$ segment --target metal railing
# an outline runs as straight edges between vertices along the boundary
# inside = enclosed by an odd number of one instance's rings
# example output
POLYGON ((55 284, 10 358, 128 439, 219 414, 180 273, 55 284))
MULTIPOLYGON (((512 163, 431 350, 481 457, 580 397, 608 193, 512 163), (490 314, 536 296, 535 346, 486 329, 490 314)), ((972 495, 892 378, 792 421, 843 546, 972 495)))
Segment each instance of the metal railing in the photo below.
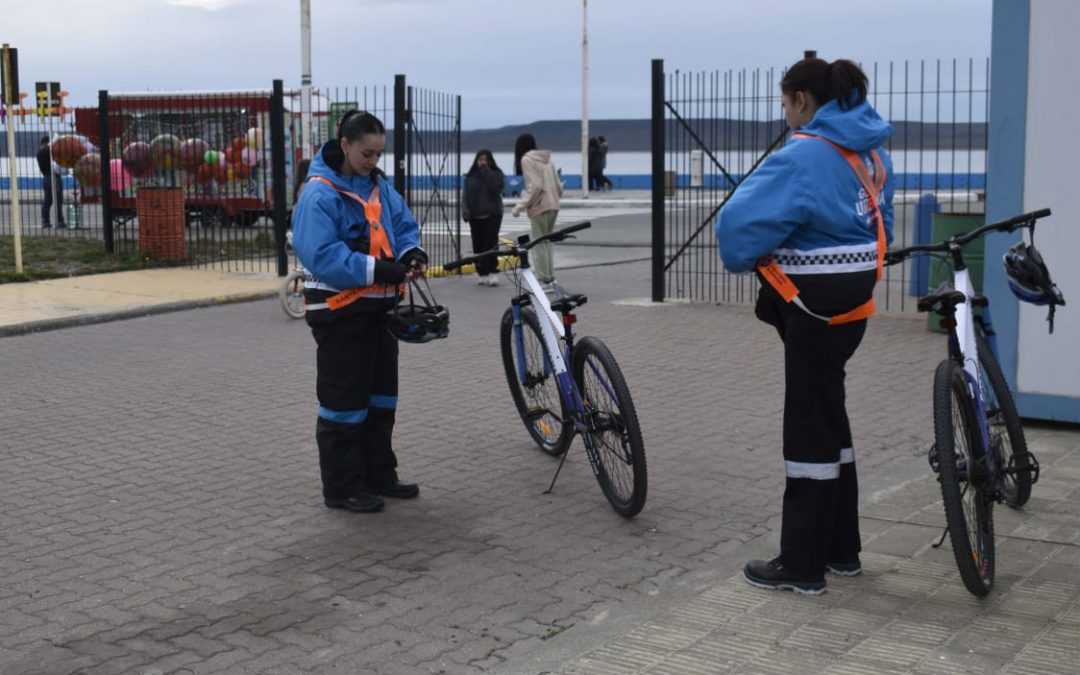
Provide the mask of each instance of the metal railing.
MULTIPOLYGON (((703 72, 665 72, 661 60, 652 63, 653 171, 653 299, 672 297, 711 302, 745 303, 754 301, 759 283, 754 275, 732 275, 724 270, 718 258, 714 229, 716 215, 739 182, 787 139, 779 87, 783 69, 750 69, 703 72)), ((989 60, 926 61, 862 65, 870 80, 869 101, 897 130, 885 147, 892 157, 897 184, 894 231, 896 246, 929 240, 931 213, 935 209, 963 213, 982 213, 984 201, 989 89, 989 60)), ((923 286, 928 271, 913 264, 890 269, 877 290, 881 309, 903 311, 915 309, 909 295, 923 286)))

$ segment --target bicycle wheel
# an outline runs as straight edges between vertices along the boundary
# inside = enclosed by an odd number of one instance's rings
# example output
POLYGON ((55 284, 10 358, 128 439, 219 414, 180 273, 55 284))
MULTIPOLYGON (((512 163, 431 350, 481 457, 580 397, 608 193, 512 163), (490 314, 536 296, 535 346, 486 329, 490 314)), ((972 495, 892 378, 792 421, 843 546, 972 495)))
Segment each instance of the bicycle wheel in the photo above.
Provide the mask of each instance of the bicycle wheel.
POLYGON ((934 411, 935 445, 938 458, 939 475, 948 529, 955 559, 965 587, 975 596, 985 596, 992 588, 994 577, 994 536, 992 518, 992 501, 982 488, 985 481, 985 462, 981 460, 979 432, 963 368, 950 358, 941 362, 937 368, 934 381, 934 411))
POLYGON ((617 363, 610 351, 602 341, 593 337, 585 337, 574 347, 573 374, 584 403, 587 429, 586 448, 595 474, 604 494, 616 512, 627 517, 635 516, 644 506, 647 490, 647 469, 642 437, 636 413, 628 387, 617 363))
POLYGON ((1020 507, 1027 503, 1031 493, 1032 479, 1030 471, 1025 471, 1030 465, 1028 452, 1021 422, 1009 389, 996 358, 982 334, 976 336, 980 370, 980 383, 986 412, 991 448, 996 449, 1002 463, 1000 468, 1004 468, 1011 463, 1018 471, 1014 474, 1002 473, 1002 495, 1006 504, 1013 507, 1020 507))
POLYGON ((304 273, 298 270, 293 270, 286 278, 279 290, 279 299, 284 312, 293 319, 303 319, 306 312, 306 305, 304 297, 304 273))
POLYGON ((553 456, 562 455, 568 449, 573 437, 573 426, 569 421, 569 412, 559 390, 549 353, 544 343, 538 318, 530 308, 522 308, 521 345, 516 344, 512 311, 508 308, 503 316, 500 329, 502 360, 514 403, 530 435, 542 451, 553 456), (524 380, 519 375, 519 364, 524 366, 524 380))

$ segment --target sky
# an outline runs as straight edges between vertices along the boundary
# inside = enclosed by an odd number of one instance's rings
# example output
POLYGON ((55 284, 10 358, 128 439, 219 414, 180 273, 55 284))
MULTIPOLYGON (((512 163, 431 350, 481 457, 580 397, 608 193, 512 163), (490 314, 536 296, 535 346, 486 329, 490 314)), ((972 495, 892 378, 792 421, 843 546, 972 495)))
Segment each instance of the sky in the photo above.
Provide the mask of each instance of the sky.
MULTIPOLYGON (((850 58, 864 64, 984 58, 990 56, 991 0, 911 0, 884 2, 872 0, 588 0, 588 118, 648 118, 651 59, 664 59, 666 70, 688 72, 786 66, 801 58, 804 49, 816 49, 823 59, 850 58)), ((462 96, 463 129, 489 128, 552 119, 581 119, 583 0, 311 0, 312 82, 318 88, 392 87, 395 74, 406 74, 409 85, 462 96)), ((0 39, 19 49, 20 89, 33 93, 34 81, 59 81, 73 105, 96 105, 98 90, 123 91, 268 89, 274 79, 283 79, 285 88, 299 88, 301 67, 300 0, 0 0, 0 39)))

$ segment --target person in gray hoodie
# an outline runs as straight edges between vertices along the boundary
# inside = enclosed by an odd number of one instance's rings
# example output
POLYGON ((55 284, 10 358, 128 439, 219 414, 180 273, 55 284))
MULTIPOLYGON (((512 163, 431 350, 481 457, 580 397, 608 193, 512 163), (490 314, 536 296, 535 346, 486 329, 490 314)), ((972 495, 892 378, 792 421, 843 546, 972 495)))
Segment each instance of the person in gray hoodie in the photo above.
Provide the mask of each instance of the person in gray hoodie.
MULTIPOLYGON (((519 200, 512 211, 515 218, 524 210, 531 218, 531 237, 534 239, 550 232, 554 229, 563 190, 557 171, 551 161, 551 151, 537 149, 535 138, 530 134, 522 134, 515 142, 515 173, 523 176, 525 187, 519 200)), ((544 284, 546 289, 553 292, 555 281, 553 269, 553 247, 549 241, 532 248, 530 261, 538 280, 544 284)))

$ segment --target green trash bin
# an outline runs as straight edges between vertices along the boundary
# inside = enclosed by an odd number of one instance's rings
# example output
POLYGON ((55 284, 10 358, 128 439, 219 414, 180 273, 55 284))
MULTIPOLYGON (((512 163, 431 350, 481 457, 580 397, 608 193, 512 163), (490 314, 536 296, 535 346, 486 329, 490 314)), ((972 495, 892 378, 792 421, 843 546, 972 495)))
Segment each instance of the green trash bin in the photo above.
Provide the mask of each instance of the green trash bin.
MULTIPOLYGON (((971 231, 985 224, 985 215, 972 213, 933 213, 931 220, 931 243, 937 243, 952 235, 971 231)), ((963 247, 963 254, 975 292, 981 293, 983 283, 985 238, 981 237, 963 247)), ((930 263, 928 292, 936 288, 943 281, 952 279, 952 264, 934 258, 930 263)), ((939 327, 940 316, 935 313, 929 313, 927 328, 932 331, 945 332, 939 327)))

